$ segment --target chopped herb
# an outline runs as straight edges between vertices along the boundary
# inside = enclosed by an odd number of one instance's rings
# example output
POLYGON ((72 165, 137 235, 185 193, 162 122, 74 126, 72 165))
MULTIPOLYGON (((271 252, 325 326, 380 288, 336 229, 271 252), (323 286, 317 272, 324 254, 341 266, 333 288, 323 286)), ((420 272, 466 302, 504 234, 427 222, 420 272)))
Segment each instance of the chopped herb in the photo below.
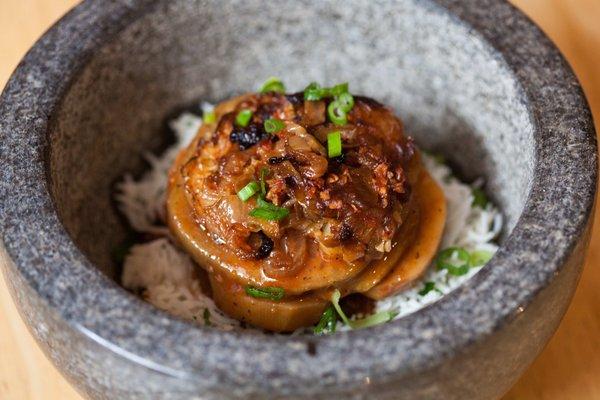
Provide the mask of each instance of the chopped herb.
POLYGON ((266 195, 266 187, 265 178, 269 173, 269 169, 265 167, 263 167, 260 172, 260 182, 261 196, 264 198, 266 195))
POLYGON ((493 254, 492 252, 484 250, 475 250, 477 251, 473 251, 470 255, 470 265, 473 267, 479 267, 484 265, 492 258, 493 254))
POLYGON ((236 117, 235 121, 237 125, 243 127, 247 127, 251 119, 253 114, 252 110, 246 109, 239 111, 236 117))
POLYGON ((203 122, 209 124, 207 123, 212 123, 216 122, 216 115, 214 111, 208 111, 203 114, 203 122))
POLYGON ((272 118, 268 119, 264 122, 264 128, 266 132, 272 134, 280 131, 285 127, 285 123, 282 121, 277 119, 272 118))
POLYGON ((342 148, 341 131, 336 131, 334 132, 328 133, 327 137, 328 155, 329 158, 339 157, 342 153, 342 148))
POLYGON ((211 326, 210 317, 211 316, 210 311, 206 308, 205 308, 203 313, 203 317, 205 326, 211 326))
POLYGON ((351 321, 351 327, 354 329, 361 329, 374 326, 391 321, 400 313, 394 310, 390 310, 388 311, 382 311, 371 315, 362 319, 351 321))
POLYGON ((314 334, 320 334, 331 333, 335 332, 337 323, 337 314, 333 306, 329 305, 323 313, 319 322, 314 328, 314 334))
POLYGON ((354 105, 354 97, 349 93, 345 92, 337 96, 337 101, 341 110, 347 113, 351 111, 354 105))
POLYGON ((331 301, 334 308, 344 323, 353 329, 360 329, 369 327, 391 321, 394 317, 398 315, 398 312, 394 310, 378 312, 365 318, 351 321, 349 319, 341 308, 339 302, 341 295, 340 291, 337 288, 332 295, 331 301))
POLYGON ((321 87, 317 82, 312 82, 305 88, 304 93, 304 100, 311 101, 317 101, 327 97, 333 97, 336 99, 343 94, 348 92, 349 88, 347 82, 336 85, 330 88, 325 87, 321 87))
POLYGON ((434 291, 439 292, 437 293, 443 294, 441 290, 437 289, 434 282, 428 281, 429 282, 425 282, 423 288, 417 293, 421 296, 424 296, 428 294, 429 292, 434 291))
POLYGON ((476 207, 485 208, 489 201, 485 193, 480 188, 474 187, 473 186, 472 191, 473 198, 471 206, 476 207))
POLYGON ((317 101, 322 99, 325 95, 326 89, 322 88, 321 88, 319 84, 315 82, 312 82, 305 88, 304 93, 304 100, 309 101, 317 101))
POLYGON ((245 293, 250 296, 256 298, 269 299, 267 300, 278 301, 284 297, 285 293, 284 289, 279 287, 263 287, 259 288, 252 286, 245 286, 245 293))
POLYGON ((334 86, 328 90, 330 95, 334 97, 337 97, 342 95, 343 94, 348 94, 349 88, 349 83, 345 82, 334 86))
POLYGON ((289 210, 286 208, 277 206, 259 197, 257 200, 257 207, 250 211, 249 215, 253 217, 262 219, 266 220, 277 221, 283 219, 289 215, 289 210))
POLYGON ((276 93, 285 93, 286 88, 285 87, 281 80, 275 77, 270 77, 265 81, 260 90, 261 93, 275 92, 276 93))
POLYGON ((237 195, 244 203, 260 190, 260 187, 258 183, 254 181, 251 181, 245 186, 240 190, 237 193, 237 195))
POLYGON ((447 269, 448 274, 456 276, 465 275, 469 271, 470 265, 470 254, 463 248, 455 247, 451 247, 441 251, 436 258, 436 263, 438 270, 447 269))
POLYGON ((333 292, 331 300, 333 306, 344 323, 345 324, 351 326, 351 324, 348 318, 343 311, 340 306, 339 301, 341 297, 341 292, 337 289, 333 292))
POLYGON ((337 125, 345 125, 347 122, 347 112, 342 109, 342 105, 336 99, 328 105, 327 110, 330 121, 337 125))

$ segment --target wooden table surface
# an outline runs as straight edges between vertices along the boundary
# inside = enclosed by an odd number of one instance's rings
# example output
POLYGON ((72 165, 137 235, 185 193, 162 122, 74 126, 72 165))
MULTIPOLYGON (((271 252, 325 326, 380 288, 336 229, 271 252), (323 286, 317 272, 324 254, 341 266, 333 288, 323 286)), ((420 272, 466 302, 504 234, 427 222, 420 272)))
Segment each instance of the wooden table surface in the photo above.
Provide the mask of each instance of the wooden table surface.
MULTIPOLYGON (((558 331, 544 351, 503 400, 599 400, 600 394, 600 224, 597 216, 586 268, 572 304, 558 331)), ((73 400, 81 398, 44 356, 22 322, 6 289, 4 281, 0 277, 0 400, 73 400)), ((583 85, 593 110, 596 121, 600 121, 600 0, 512 0, 545 30, 558 45, 571 63, 583 85)), ((0 0, 0 87, 3 87, 11 72, 25 52, 48 27, 76 2, 75 0, 0 0)))

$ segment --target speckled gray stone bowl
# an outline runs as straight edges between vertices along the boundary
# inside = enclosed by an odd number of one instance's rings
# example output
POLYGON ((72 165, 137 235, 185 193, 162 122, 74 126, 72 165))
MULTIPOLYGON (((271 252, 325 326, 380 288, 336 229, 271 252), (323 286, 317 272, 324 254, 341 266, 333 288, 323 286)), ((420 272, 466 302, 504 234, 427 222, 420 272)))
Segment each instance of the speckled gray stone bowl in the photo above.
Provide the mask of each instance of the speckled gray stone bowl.
POLYGON ((24 319, 49 358, 82 393, 94 399, 351 398, 412 399, 495 399, 507 390, 544 346, 556 328, 576 287, 589 237, 596 185, 597 160, 595 134, 586 101, 572 72, 548 39, 518 11, 500 0, 411 0, 388 2, 344 1, 120 1, 87 1, 74 9, 40 39, 16 70, 0 99, 0 221, 7 282, 24 319), (485 175, 489 193, 505 213, 507 223, 498 254, 470 282, 433 305, 397 321, 374 328, 322 337, 302 336, 285 337, 246 332, 222 332, 189 324, 151 307, 118 286, 111 251, 127 234, 111 200, 112 185, 125 171, 142 171, 141 151, 159 149, 166 141, 161 129, 165 116, 177 107, 198 99, 216 101, 250 89, 270 75, 283 76, 289 88, 300 89, 312 79, 328 84, 348 80, 353 91, 371 95, 393 106, 422 146, 444 152, 466 179, 485 175))

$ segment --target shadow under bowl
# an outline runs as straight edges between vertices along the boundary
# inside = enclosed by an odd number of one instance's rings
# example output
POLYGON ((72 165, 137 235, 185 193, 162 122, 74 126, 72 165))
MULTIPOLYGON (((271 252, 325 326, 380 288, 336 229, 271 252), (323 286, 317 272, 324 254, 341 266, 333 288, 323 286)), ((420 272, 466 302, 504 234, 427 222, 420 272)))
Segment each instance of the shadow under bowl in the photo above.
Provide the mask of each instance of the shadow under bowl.
POLYGON ((311 2, 161 1, 133 0, 114 2, 84 1, 54 26, 35 45, 16 70, 0 98, 0 220, 7 281, 24 320, 48 356, 81 392, 94 399, 284 398, 394 398, 494 399, 506 391, 550 339, 567 307, 577 283, 589 237, 596 185, 597 163, 595 133, 586 101, 570 68, 547 38, 517 10, 501 0, 370 2, 311 2), (349 81, 353 93, 367 94, 393 107, 422 147, 444 153, 466 179, 484 176, 487 190, 507 218, 499 252, 473 279, 441 300, 398 321, 373 328, 322 337, 269 335, 253 332, 224 332, 189 324, 151 307, 119 287, 111 251, 126 238, 127 230, 112 201, 114 184, 124 173, 144 170, 143 151, 157 151, 165 146, 164 119, 176 108, 199 99, 215 102, 248 90, 271 75, 282 77, 289 88, 300 90, 312 80, 328 84, 349 81))

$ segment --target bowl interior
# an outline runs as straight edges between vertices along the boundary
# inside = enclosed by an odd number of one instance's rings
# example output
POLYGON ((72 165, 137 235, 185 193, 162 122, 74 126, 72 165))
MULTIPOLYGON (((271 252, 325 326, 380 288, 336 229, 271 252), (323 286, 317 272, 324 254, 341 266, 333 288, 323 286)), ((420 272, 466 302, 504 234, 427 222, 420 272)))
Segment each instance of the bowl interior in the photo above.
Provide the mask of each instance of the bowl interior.
POLYGON ((423 148, 443 153, 462 177, 468 180, 483 177, 486 181, 486 190, 506 215, 506 234, 512 230, 523 208, 532 178, 534 145, 531 120, 519 86, 507 66, 481 38, 430 3, 414 0, 397 4, 393 16, 368 2, 355 2, 352 7, 340 8, 314 1, 309 7, 291 2, 283 4, 253 2, 230 5, 179 2, 154 8, 111 39, 92 56, 70 86, 53 117, 50 140, 48 172, 52 184, 51 191, 63 224, 80 249, 99 269, 112 278, 117 278, 117 267, 112 258, 113 250, 127 237, 127 228, 113 201, 114 184, 127 172, 139 173, 144 169, 143 151, 158 152, 170 139, 164 128, 165 118, 177 108, 199 100, 216 102, 236 94, 253 90, 270 75, 281 77, 291 91, 301 90, 312 80, 328 85, 348 80, 352 92, 371 96, 391 106, 405 122, 406 130, 423 148))

